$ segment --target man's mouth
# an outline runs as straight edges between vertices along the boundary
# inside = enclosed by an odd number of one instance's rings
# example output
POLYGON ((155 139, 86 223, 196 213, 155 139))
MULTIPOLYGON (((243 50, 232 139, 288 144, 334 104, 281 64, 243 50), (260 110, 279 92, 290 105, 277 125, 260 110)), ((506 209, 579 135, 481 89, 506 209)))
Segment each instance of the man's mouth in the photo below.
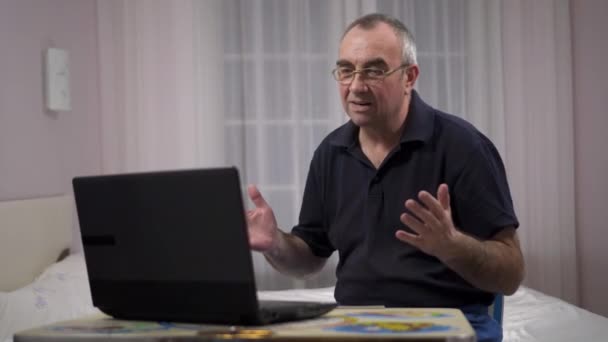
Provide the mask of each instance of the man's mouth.
POLYGON ((371 106, 371 102, 359 101, 350 101, 350 103, 356 105, 356 106, 365 107, 371 106))

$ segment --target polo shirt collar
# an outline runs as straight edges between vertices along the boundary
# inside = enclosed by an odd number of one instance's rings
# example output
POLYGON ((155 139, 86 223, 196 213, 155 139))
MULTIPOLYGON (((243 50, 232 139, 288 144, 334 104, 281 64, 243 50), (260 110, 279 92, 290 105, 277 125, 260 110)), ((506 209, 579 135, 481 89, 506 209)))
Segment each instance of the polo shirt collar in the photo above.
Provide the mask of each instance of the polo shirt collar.
MULTIPOLYGON (((409 109, 404 128, 400 140, 400 145, 409 142, 420 141, 425 143, 430 141, 434 128, 434 110, 420 98, 417 92, 413 90, 409 109)), ((358 144, 358 134, 359 128, 350 120, 344 125, 343 129, 339 130, 330 143, 337 146, 347 147, 351 147, 358 144)))
POLYGON ((415 90, 412 90, 412 97, 405 123, 405 127, 402 133, 400 141, 401 144, 409 142, 418 141, 426 143, 431 140, 434 130, 434 126, 435 116, 434 109, 423 101, 415 90))

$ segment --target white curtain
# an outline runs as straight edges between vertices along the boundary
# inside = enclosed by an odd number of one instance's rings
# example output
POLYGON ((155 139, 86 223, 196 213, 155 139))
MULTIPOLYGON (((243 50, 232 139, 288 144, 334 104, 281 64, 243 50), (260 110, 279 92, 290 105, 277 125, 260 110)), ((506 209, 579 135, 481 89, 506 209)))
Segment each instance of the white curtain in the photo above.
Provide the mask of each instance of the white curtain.
MULTIPOLYGON (((326 0, 132 1, 98 1, 104 161, 105 171, 168 168, 230 164, 238 165, 244 183, 256 183, 275 210, 281 228, 288 232, 296 222, 309 161, 317 144, 327 133, 346 121, 330 71, 336 59, 339 40, 345 25, 360 15, 376 11, 390 14, 403 20, 416 35, 421 73, 417 88, 424 99, 439 108, 468 119, 493 140, 504 159, 521 227, 519 231, 528 268, 525 284, 576 303, 577 291, 574 211, 571 67, 568 1, 430 0, 326 0)), ((331 285, 334 280, 335 256, 320 275, 300 282, 277 274, 260 255, 253 255, 260 289, 331 285)))
POLYGON ((97 2, 98 21, 100 86, 101 91, 102 157, 102 167, 105 172, 137 171, 224 165, 223 141, 224 137, 223 122, 223 54, 220 18, 221 4, 216 1, 198 1, 186 0, 164 1, 160 0, 144 1, 105 0, 97 2))
POLYGON ((527 265, 526 284, 574 303, 578 304, 578 283, 575 230, 575 214, 572 65, 569 4, 567 0, 550 0, 534 1, 519 0, 501 2, 500 11, 503 18, 501 28, 504 83, 504 98, 506 149, 507 166, 517 211, 522 224, 521 234, 527 265))

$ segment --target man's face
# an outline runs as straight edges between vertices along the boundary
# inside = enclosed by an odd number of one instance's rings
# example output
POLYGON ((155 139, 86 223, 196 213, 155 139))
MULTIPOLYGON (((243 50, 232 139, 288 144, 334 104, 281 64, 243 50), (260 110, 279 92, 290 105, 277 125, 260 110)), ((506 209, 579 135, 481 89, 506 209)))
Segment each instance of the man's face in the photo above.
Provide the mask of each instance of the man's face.
MULTIPOLYGON (((356 74, 354 78, 350 84, 339 84, 339 91, 344 109, 354 123, 358 126, 363 127, 367 126, 380 128, 391 124, 398 115, 402 113, 406 94, 410 92, 413 82, 409 82, 406 73, 402 70, 398 70, 380 81, 370 81, 360 74, 356 74)), ((374 28, 367 30, 356 27, 352 28, 343 39, 340 46, 337 67, 345 67, 357 70, 368 68, 377 68, 386 71, 390 71, 402 65, 401 46, 399 39, 391 27, 383 23, 379 23, 374 28)))

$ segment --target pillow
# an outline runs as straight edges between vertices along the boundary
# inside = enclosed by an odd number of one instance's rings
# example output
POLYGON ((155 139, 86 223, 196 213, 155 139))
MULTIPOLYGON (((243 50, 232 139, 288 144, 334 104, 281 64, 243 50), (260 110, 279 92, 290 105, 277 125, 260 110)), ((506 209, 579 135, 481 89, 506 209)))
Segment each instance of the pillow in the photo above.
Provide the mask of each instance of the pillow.
POLYGON ((101 312, 93 307, 90 292, 86 267, 83 254, 79 253, 70 255, 63 260, 53 264, 46 269, 31 283, 21 288, 11 292, 0 292, 0 341, 11 341, 15 332, 60 321, 73 319, 101 312))

